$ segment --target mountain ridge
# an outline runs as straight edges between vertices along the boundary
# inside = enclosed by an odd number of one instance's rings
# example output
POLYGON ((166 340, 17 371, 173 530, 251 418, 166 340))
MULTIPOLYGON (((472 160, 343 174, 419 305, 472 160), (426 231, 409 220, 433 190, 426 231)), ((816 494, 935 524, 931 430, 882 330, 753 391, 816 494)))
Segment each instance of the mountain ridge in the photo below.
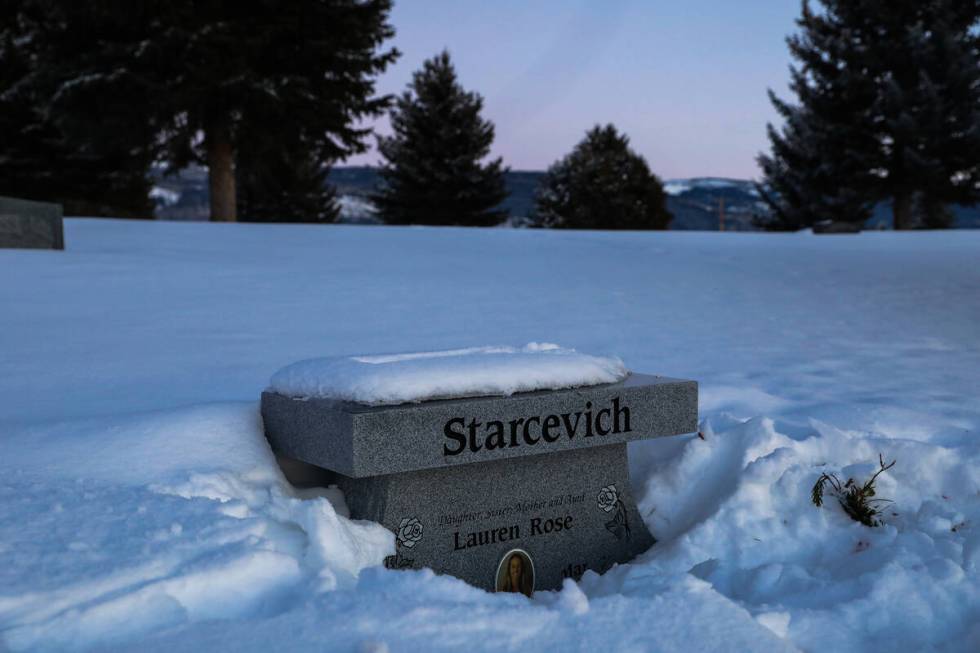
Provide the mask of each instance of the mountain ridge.
MULTIPOLYGON (((667 198, 667 207, 674 217, 670 229, 675 230, 720 230, 755 231, 754 218, 768 214, 768 208, 759 196, 753 180, 705 176, 688 178, 668 179, 663 182, 667 198)), ((150 195, 157 201, 156 218, 172 220, 206 220, 208 215, 207 170, 195 165, 173 175, 155 174, 155 185, 150 195)), ((360 224, 375 224, 380 222, 374 211, 369 198, 379 184, 378 168, 369 166, 338 166, 331 169, 327 182, 336 187, 341 208, 340 222, 360 224)), ((534 193, 545 171, 511 170, 504 173, 508 196, 500 205, 510 216, 507 225, 524 226, 533 209, 534 193)), ((958 228, 980 228, 980 207, 952 206, 958 228)), ((865 226, 870 229, 888 229, 891 224, 891 213, 887 203, 879 203, 865 226)))

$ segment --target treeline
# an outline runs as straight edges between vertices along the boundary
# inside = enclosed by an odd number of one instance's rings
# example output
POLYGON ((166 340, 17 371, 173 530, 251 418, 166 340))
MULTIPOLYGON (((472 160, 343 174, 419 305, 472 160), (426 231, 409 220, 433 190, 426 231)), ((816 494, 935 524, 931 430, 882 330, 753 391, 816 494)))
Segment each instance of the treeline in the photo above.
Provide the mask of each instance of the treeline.
POLYGON ((785 122, 780 128, 768 125, 771 152, 758 157, 765 178, 757 187, 773 211, 761 226, 777 230, 795 230, 828 220, 863 225, 879 201, 891 203, 895 229, 950 227, 949 204, 974 205, 980 197, 980 3, 976 0, 821 0, 816 8, 804 0, 798 32, 786 40, 795 62, 791 70, 791 88, 797 102, 784 101, 770 91, 771 101, 785 122))
MULTIPOLYGON (((326 178, 333 163, 366 150, 373 133, 362 124, 389 111, 394 135, 375 138, 384 160, 382 190, 373 198, 386 222, 396 224, 493 225, 508 217, 498 208, 505 195, 502 160, 488 160, 495 127, 481 116, 483 98, 461 87, 447 51, 428 59, 399 98, 375 94, 375 80, 400 54, 385 44, 393 35, 390 0, 297 0, 289 3, 173 0, 130 3, 117 0, 0 0, 4 20, 0 35, 0 193, 62 203, 67 214, 152 218, 151 179, 154 165, 175 172, 195 162, 208 168, 211 220, 333 222, 340 209, 326 178)), ((587 228, 665 228, 669 222, 661 183, 612 125, 592 129, 574 151, 550 168, 533 221, 540 226, 587 228)))
MULTIPOLYGON (((208 168, 211 220, 333 222, 340 212, 334 189, 325 181, 332 165, 375 144, 383 158, 381 187, 372 198, 382 219, 391 224, 492 225, 505 221, 504 161, 490 157, 495 126, 482 116, 483 97, 461 86, 448 51, 427 60, 399 97, 376 94, 375 81, 400 55, 392 46, 391 0, 296 0, 289 3, 173 0, 129 3, 118 0, 0 0, 0 194, 61 202, 68 214, 152 217, 151 172, 159 165, 173 172, 195 163, 208 168), (392 136, 377 136, 362 125, 387 113, 392 136)), ((764 176, 756 188, 770 209, 758 217, 760 227, 792 231, 830 220, 862 225, 882 201, 892 205, 895 229, 950 226, 949 204, 974 205, 980 197, 980 0, 823 0, 815 6, 804 0, 796 34, 790 36, 792 102, 769 94, 784 124, 768 127, 771 150, 758 158, 764 176)), ((565 156, 550 166, 537 192, 531 225, 556 228, 663 229, 671 223, 662 183, 614 125, 597 125, 565 156)))
MULTIPOLYGON (((494 125, 480 116, 483 100, 479 94, 465 91, 459 83, 448 52, 443 52, 425 62, 421 70, 415 73, 408 89, 398 98, 391 113, 393 136, 378 139, 378 148, 385 160, 381 168, 381 190, 371 197, 382 219, 388 224, 487 226, 499 224, 508 216, 499 207, 506 196, 503 161, 499 158, 487 161, 494 136, 494 125)), ((629 148, 629 140, 611 125, 593 127, 568 155, 553 164, 547 171, 536 194, 529 226, 556 228, 599 229, 666 229, 671 219, 660 179, 650 171, 644 159, 629 148)))

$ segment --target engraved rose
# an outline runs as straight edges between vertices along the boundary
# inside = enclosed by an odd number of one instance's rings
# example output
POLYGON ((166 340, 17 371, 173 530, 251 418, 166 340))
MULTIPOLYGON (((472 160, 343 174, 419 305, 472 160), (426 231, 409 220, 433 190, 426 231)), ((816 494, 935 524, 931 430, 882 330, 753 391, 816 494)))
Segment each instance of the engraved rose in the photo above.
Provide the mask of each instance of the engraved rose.
POLYGON ((602 488, 599 492, 597 498, 597 504, 599 509, 606 513, 615 512, 610 520, 604 523, 605 528, 619 540, 629 539, 631 536, 626 509, 625 505, 618 495, 618 492, 614 483, 602 488))
POLYGON ((401 520, 397 535, 397 540, 400 545, 410 549, 419 541, 422 539, 423 531, 423 526, 419 519, 415 517, 409 518, 406 517, 401 520))
POLYGON ((598 507, 607 513, 613 510, 617 503, 619 498, 615 485, 608 485, 600 490, 597 499, 598 507))

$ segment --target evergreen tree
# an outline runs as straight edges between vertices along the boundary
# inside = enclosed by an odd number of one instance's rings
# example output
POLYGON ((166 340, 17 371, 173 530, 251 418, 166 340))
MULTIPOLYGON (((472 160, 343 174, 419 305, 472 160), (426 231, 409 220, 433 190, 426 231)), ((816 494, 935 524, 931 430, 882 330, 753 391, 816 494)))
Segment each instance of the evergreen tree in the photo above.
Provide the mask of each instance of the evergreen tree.
MULTIPOLYGON (((756 216, 753 224, 766 230, 777 231, 795 231, 820 221, 826 216, 835 214, 829 204, 838 198, 836 190, 829 197, 818 190, 819 186, 828 186, 825 180, 822 184, 815 179, 819 164, 819 150, 814 150, 811 144, 815 141, 809 130, 812 120, 807 118, 802 109, 784 103, 770 93, 770 98, 785 122, 779 132, 770 124, 766 126, 771 145, 772 155, 759 155, 758 162, 765 179, 764 183, 754 185, 757 191, 769 208, 769 212, 756 216)), ((824 168, 824 177, 830 177, 834 171, 824 168)), ((839 178, 845 175, 833 175, 839 178)))
POLYGON ((120 0, 94 0, 85 4, 63 0, 4 0, 4 15, 11 17, 0 30, 0 121, 5 138, 0 147, 0 190, 65 202, 67 213, 151 215, 149 168, 153 161, 166 159, 173 171, 193 162, 208 164, 213 219, 236 220, 236 163, 243 164, 239 174, 249 186, 241 193, 248 210, 255 209, 255 219, 282 219, 296 209, 301 220, 327 220, 337 213, 332 191, 321 187, 331 162, 364 149, 369 130, 357 127, 358 120, 382 113, 391 99, 373 96, 375 76, 397 57, 396 50, 377 51, 394 32, 387 21, 391 0, 301 0, 284 4, 266 0, 243 4, 222 0, 125 3, 120 0), (248 160, 235 161, 243 149, 248 160))
POLYGON ((0 31, 0 147, 0 194, 15 195, 29 199, 55 201, 61 200, 60 194, 55 194, 52 184, 57 177, 58 170, 46 165, 46 158, 60 152, 58 134, 39 112, 41 91, 37 82, 30 74, 33 63, 38 59, 37 42, 34 36, 36 28, 25 10, 25 3, 3 2, 0 7, 9 18, 0 31))
POLYGON ((878 166, 888 172, 881 185, 883 197, 891 198, 896 229, 949 226, 953 218, 945 206, 950 203, 973 204, 980 198, 980 41, 976 32, 980 19, 980 3, 975 0, 897 0, 890 2, 875 0, 871 10, 881 13, 871 34, 879 36, 873 66, 882 86, 875 107, 881 144, 878 166))
MULTIPOLYGON (((275 131, 277 142, 271 145, 260 138, 246 139, 240 144, 236 158, 237 204, 240 220, 251 222, 267 222, 330 223, 335 221, 339 212, 335 189, 326 182, 330 167, 320 161, 312 144, 304 140, 301 133, 290 133, 281 128, 275 131)), ((248 133, 266 133, 260 125, 246 127, 248 133)))
POLYGON ((319 202, 319 208, 303 215, 329 215, 333 210, 330 192, 310 193, 310 180, 337 159, 365 150, 364 139, 370 130, 357 127, 359 120, 380 114, 387 106, 390 98, 373 96, 375 77, 399 56, 396 50, 378 51, 382 43, 395 33, 387 22, 392 0, 300 0, 286 4, 267 0, 243 5, 229 0, 176 0, 161 7, 161 33, 155 41, 173 64, 163 69, 164 107, 169 118, 165 135, 171 162, 178 168, 194 160, 208 165, 212 220, 237 220, 235 163, 240 151, 260 153, 247 159, 241 175, 246 180, 266 179, 245 190, 246 201, 269 205, 300 187, 305 190, 305 201, 319 202), (296 175, 286 174, 297 143, 296 175))
POLYGON ((780 132, 769 125, 771 153, 758 158, 765 178, 759 188, 774 210, 770 228, 798 228, 825 219, 864 223, 877 201, 891 199, 897 230, 917 226, 943 226, 949 224, 946 202, 974 203, 980 191, 980 71, 975 27, 980 16, 980 3, 949 0, 825 0, 818 13, 804 0, 799 33, 787 39, 797 65, 792 68, 791 88, 799 103, 793 106, 769 94, 785 123, 780 132))
POLYGON ((0 193, 62 203, 67 214, 152 218, 149 169, 155 155, 154 130, 148 114, 148 98, 137 78, 106 63, 122 55, 139 58, 127 46, 146 34, 139 11, 123 12, 111 2, 72 3, 61 0, 6 0, 1 8, 8 19, 0 33, 0 170, 0 193))
POLYGON ((552 165, 540 183, 536 196, 532 224, 539 227, 589 229, 667 229, 672 218, 666 207, 666 197, 660 179, 651 172, 645 160, 630 149, 628 137, 618 133, 613 124, 598 126, 588 131, 585 137, 569 154, 552 165))
POLYGON ((448 52, 444 51, 425 62, 422 69, 414 74, 409 89, 397 100, 391 118, 394 136, 378 139, 378 148, 386 160, 381 169, 382 189, 373 198, 383 219, 390 224, 413 224, 487 226, 500 223, 507 215, 498 206, 506 196, 501 158, 481 163, 489 154, 494 137, 494 125, 480 116, 484 100, 477 93, 467 92, 460 86, 448 52))
POLYGON ((765 181, 757 187, 774 215, 764 226, 771 229, 795 230, 827 219, 863 224, 872 214, 877 179, 870 165, 878 146, 872 127, 872 108, 877 88, 867 69, 867 43, 848 37, 846 25, 855 18, 848 10, 854 5, 828 2, 824 15, 813 12, 806 1, 797 23, 802 32, 786 39, 791 54, 800 64, 791 67, 791 89, 800 103, 793 106, 769 92, 771 102, 784 120, 782 130, 767 126, 772 152, 758 157, 765 181))
POLYGON ((298 151, 287 157, 280 152, 272 152, 265 156, 250 151, 246 145, 239 154, 236 169, 237 193, 237 204, 241 220, 249 222, 328 223, 336 221, 340 210, 335 189, 326 182, 330 167, 323 166, 308 152, 298 151))

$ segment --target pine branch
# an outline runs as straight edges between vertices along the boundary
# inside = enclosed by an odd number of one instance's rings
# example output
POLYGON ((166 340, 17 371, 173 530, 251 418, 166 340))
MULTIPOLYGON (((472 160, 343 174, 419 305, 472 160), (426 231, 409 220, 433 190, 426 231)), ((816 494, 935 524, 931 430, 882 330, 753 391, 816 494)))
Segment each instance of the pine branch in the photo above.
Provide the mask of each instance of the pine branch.
POLYGON ((879 503, 892 503, 889 499, 874 498, 876 493, 875 483, 880 474, 894 467, 896 460, 886 465, 881 454, 879 454, 879 469, 864 483, 860 485, 851 477, 842 485, 836 475, 829 473, 822 473, 811 490, 811 502, 819 508, 823 505, 825 492, 832 494, 849 517, 869 527, 876 527, 881 525, 880 515, 881 511, 875 505, 879 503))

